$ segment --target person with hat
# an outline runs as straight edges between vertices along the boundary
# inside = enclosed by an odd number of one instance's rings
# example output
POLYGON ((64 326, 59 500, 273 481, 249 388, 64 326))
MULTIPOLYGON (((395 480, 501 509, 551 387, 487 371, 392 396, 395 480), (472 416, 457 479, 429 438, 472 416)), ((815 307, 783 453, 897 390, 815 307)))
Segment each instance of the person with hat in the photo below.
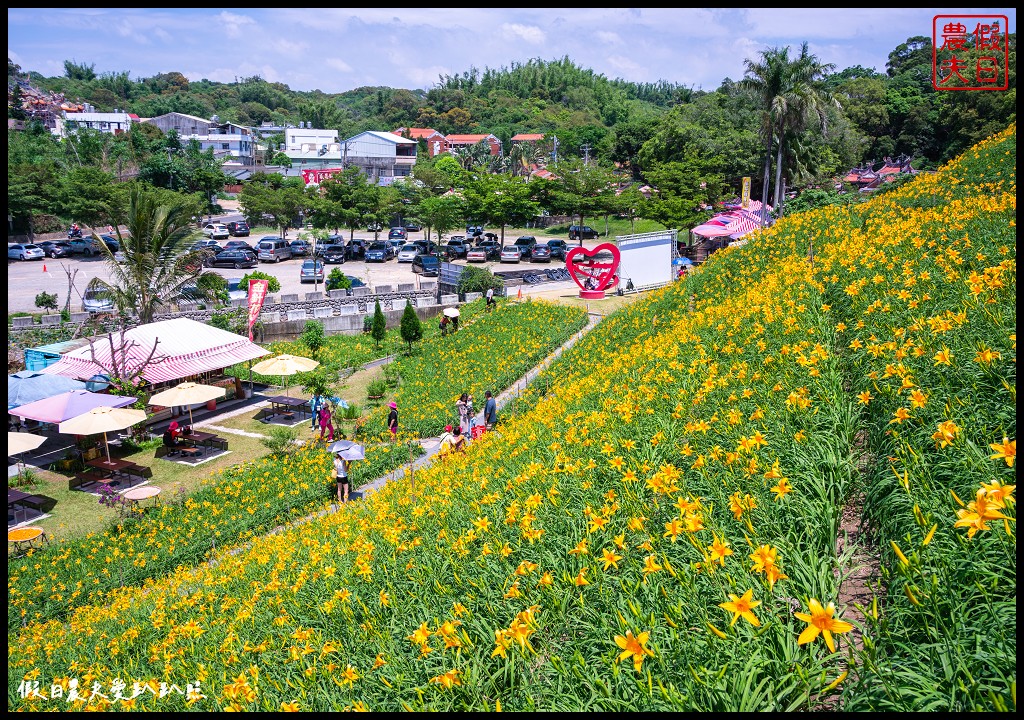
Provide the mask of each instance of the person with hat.
POLYGON ((347 469, 347 462, 342 456, 340 451, 335 454, 333 463, 335 469, 337 489, 337 495, 339 502, 347 502, 349 495, 349 481, 347 469))
POLYGON ((453 429, 453 425, 447 425, 440 439, 440 444, 438 454, 443 456, 455 451, 465 449, 466 439, 462 433, 460 428, 453 429))
POLYGON ((171 437, 175 444, 179 443, 182 432, 181 429, 176 421, 172 421, 168 426, 168 430, 171 434, 171 437))
POLYGON ((392 435, 392 441, 397 442, 398 422, 397 402, 391 401, 389 405, 390 410, 387 419, 388 428, 392 435))

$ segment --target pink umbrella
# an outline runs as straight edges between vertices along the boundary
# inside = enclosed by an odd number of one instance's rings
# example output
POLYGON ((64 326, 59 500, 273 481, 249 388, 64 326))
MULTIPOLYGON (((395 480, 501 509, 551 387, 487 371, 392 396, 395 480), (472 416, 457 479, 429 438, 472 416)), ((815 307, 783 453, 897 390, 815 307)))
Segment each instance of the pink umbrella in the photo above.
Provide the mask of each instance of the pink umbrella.
POLYGON ((24 418, 36 420, 40 422, 56 424, 84 414, 97 407, 114 407, 118 408, 133 404, 138 399, 131 397, 126 397, 94 393, 83 390, 74 390, 10 409, 8 413, 24 418))

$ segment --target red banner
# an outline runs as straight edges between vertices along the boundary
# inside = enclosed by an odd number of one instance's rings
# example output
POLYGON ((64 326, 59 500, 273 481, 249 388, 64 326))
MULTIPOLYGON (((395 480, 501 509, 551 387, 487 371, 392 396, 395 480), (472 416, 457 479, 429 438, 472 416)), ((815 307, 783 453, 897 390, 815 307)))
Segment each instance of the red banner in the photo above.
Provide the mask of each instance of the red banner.
POLYGON ((318 184, 324 180, 328 179, 339 173, 343 172, 343 168, 324 168, 322 169, 305 169, 301 170, 302 176, 305 184, 318 184))
POLYGON ((250 279, 248 293, 248 318, 249 340, 253 341, 253 327, 258 318, 268 290, 269 281, 264 279, 250 279))

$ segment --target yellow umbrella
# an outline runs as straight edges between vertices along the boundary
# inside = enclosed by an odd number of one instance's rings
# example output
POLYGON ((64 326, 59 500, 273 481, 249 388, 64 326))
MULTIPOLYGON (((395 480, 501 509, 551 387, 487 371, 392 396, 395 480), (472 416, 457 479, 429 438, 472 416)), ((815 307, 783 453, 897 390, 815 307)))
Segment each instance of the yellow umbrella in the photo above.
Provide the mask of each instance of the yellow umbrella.
POLYGON ((140 422, 144 422, 147 418, 145 411, 126 408, 102 407, 96 407, 88 412, 65 421, 59 423, 59 432, 67 434, 88 435, 103 433, 108 464, 113 464, 110 457, 107 432, 125 429, 140 422))
POLYGON ((28 433, 22 433, 8 432, 8 457, 12 456, 36 449, 45 442, 46 438, 28 433))
POLYGON ((186 382, 156 394, 150 398, 149 403, 167 407, 187 405, 189 407, 190 425, 192 425, 192 405, 202 403, 226 396, 226 388, 190 382, 186 382))
MULTIPOLYGON (((308 372, 319 366, 319 362, 308 358, 286 354, 283 354, 260 362, 252 366, 252 370, 265 375, 282 375, 282 385, 285 377, 301 372, 308 372)), ((285 385, 285 394, 288 395, 288 389, 285 385)))

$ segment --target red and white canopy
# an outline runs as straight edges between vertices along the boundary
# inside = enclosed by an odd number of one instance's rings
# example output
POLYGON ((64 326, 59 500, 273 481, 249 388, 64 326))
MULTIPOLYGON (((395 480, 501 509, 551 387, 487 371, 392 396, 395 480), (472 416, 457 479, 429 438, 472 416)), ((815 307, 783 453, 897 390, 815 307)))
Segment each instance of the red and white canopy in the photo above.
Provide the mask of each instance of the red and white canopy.
POLYGON ((85 380, 97 374, 107 374, 114 364, 123 369, 118 373, 124 376, 145 365, 141 377, 153 384, 175 380, 228 367, 237 363, 272 354, 242 336, 186 318, 178 318, 148 324, 125 331, 123 341, 120 332, 95 337, 91 344, 75 350, 65 355, 56 363, 40 371, 85 380), (146 364, 152 353, 151 362, 146 364))

